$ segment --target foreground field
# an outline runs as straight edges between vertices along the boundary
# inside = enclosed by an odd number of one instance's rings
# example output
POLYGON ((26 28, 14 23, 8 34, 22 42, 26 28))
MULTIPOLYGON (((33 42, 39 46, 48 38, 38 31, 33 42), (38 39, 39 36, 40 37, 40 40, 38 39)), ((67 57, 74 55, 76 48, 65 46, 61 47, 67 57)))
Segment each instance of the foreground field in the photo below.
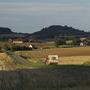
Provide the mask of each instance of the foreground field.
POLYGON ((8 51, 10 52, 1 53, 0 56, 0 61, 4 62, 3 66, 4 64, 6 67, 5 61, 9 66, 11 62, 12 67, 11 65, 10 69, 11 68, 13 67, 13 63, 15 63, 15 67, 16 69, 17 65, 18 62, 20 68, 18 70, 14 70, 10 71, 11 69, 7 71, 0 71, 0 90, 90 90, 90 67, 86 65, 90 64, 90 49, 89 47, 87 48, 68 48, 52 49, 48 49, 37 51, 24 51, 16 52, 17 54, 16 54, 13 52, 8 51), (50 54, 55 54, 59 55, 60 59, 60 64, 63 64, 61 65, 46 65, 43 63, 42 63, 40 59, 45 57, 50 54), (30 69, 31 68, 26 69, 22 69, 22 67, 25 66, 24 61, 27 60, 28 60, 30 64, 29 65, 28 67, 38 67, 38 69, 34 68, 30 69), (71 65, 69 64, 74 64, 72 63, 77 64, 75 65, 71 65), (22 63, 23 65, 24 66, 20 66, 22 63), (78 64, 83 64, 81 65, 77 65, 78 64), (24 60, 22 56, 24 56, 24 60), (18 55, 19 55, 21 56, 19 57, 18 55), (67 65, 68 64, 70 65, 67 65))
POLYGON ((25 70, 9 71, 8 72, 2 71, 0 73, 0 90, 90 90, 90 67, 80 66, 54 66, 52 67, 39 69, 25 70))

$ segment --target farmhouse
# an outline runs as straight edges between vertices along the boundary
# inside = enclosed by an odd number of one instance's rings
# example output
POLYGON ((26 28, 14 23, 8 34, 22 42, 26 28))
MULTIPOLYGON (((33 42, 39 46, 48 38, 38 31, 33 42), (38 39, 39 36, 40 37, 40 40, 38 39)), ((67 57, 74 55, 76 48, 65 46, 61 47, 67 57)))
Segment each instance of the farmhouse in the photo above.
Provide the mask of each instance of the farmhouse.
POLYGON ((22 44, 24 42, 21 40, 13 40, 12 43, 17 44, 22 44))
POLYGON ((23 42, 23 40, 21 39, 9 39, 8 41, 9 43, 18 44, 22 44, 23 42))
POLYGON ((29 48, 33 48, 33 47, 30 43, 29 48))

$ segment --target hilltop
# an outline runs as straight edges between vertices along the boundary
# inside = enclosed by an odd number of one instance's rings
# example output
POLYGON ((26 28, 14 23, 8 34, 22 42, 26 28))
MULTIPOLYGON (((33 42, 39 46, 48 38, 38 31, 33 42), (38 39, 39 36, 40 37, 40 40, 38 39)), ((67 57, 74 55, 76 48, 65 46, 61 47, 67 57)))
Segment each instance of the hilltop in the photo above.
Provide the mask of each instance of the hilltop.
POLYGON ((20 38, 29 39, 33 39, 37 40, 35 39, 47 40, 52 39, 52 40, 65 37, 90 37, 90 32, 86 32, 82 30, 76 29, 72 27, 70 27, 66 25, 66 26, 57 25, 53 25, 48 27, 47 27, 40 29, 42 30, 29 34, 31 33, 23 33, 13 32, 11 29, 3 27, 0 27, 0 38, 1 40, 4 39, 8 40, 6 39, 13 38, 11 39, 15 38, 20 38))
POLYGON ((82 31, 83 30, 76 29, 72 27, 67 26, 53 25, 42 29, 39 31, 33 33, 30 35, 34 38, 43 39, 54 39, 60 37, 64 37, 71 36, 80 37, 84 36, 85 37, 89 37, 90 35, 90 33, 82 31))
POLYGON ((23 33, 13 32, 10 28, 6 27, 0 27, 0 40, 7 40, 13 38, 11 39, 18 38, 23 38, 27 36, 29 34, 23 33))

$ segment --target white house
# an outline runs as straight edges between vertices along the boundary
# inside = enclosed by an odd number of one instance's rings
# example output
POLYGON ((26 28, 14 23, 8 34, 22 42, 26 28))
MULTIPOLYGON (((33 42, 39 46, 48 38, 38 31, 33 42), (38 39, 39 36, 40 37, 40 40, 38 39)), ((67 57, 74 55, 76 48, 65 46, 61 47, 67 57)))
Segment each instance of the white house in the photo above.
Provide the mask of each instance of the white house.
POLYGON ((30 43, 29 48, 33 48, 33 47, 30 43))
POLYGON ((82 42, 81 41, 80 46, 84 46, 84 43, 82 42))

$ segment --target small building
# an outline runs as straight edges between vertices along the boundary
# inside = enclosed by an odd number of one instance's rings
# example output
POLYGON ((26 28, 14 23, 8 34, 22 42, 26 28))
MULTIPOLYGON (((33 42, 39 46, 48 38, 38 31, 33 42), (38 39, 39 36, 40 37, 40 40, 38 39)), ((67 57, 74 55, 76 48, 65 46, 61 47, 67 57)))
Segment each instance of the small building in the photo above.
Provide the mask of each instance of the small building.
POLYGON ((23 40, 21 39, 9 39, 8 42, 11 43, 18 44, 22 44, 23 42, 23 40))
POLYGON ((33 47, 30 43, 29 48, 33 48, 33 47))
POLYGON ((72 44, 73 42, 73 40, 70 40, 66 41, 66 44, 72 44))
POLYGON ((88 42, 86 41, 82 42, 81 41, 80 46, 88 46, 88 42))
POLYGON ((12 43, 17 44, 22 44, 24 42, 21 40, 13 40, 12 43))
POLYGON ((48 57, 46 59, 45 63, 48 64, 58 64, 59 63, 59 59, 58 55, 48 55, 48 57))
POLYGON ((31 51, 33 48, 33 47, 30 43, 29 48, 31 51))
POLYGON ((80 44, 81 47, 85 45, 84 44, 82 41, 80 44))

